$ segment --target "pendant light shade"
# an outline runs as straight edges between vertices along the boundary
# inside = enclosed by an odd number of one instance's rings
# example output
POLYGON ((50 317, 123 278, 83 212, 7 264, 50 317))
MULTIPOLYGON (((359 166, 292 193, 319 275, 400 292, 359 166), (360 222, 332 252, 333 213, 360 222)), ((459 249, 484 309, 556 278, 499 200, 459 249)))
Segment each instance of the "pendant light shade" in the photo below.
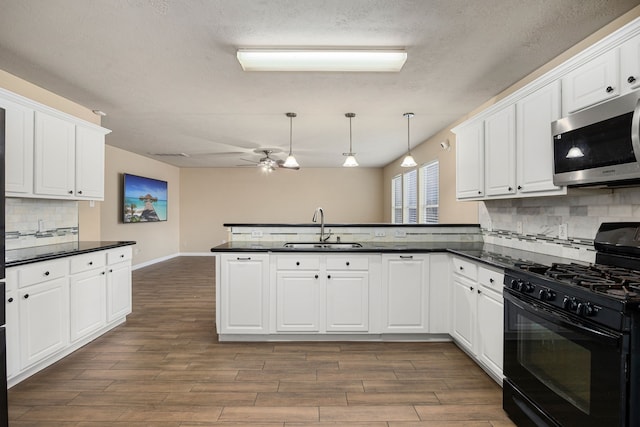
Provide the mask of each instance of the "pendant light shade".
POLYGON ((283 167, 290 168, 299 168, 299 165, 292 152, 292 119, 297 116, 297 114, 292 112, 288 112, 290 113, 286 113, 286 116, 290 118, 290 148, 289 153, 283 165, 283 167))
POLYGON ((407 118, 407 154, 404 158, 401 164, 401 167, 413 167, 418 166, 414 159, 411 153, 410 148, 410 118, 415 115, 412 113, 404 113, 403 116, 407 118))
POLYGON ((355 167, 359 166, 359 165, 352 150, 352 128, 351 121, 354 116, 355 118, 355 113, 345 113, 345 117, 349 118, 349 137, 350 145, 348 153, 343 153, 343 156, 347 156, 343 164, 343 167, 355 167))

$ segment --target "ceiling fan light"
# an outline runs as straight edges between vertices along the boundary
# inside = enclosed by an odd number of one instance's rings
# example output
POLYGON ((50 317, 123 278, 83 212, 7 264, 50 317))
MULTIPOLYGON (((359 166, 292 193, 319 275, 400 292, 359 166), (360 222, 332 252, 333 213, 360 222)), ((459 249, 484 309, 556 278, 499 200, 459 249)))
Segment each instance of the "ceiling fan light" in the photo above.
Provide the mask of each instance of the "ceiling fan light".
POLYGON ((413 167, 417 166, 417 164, 414 159, 412 155, 409 152, 404 158, 400 166, 403 167, 413 167))
POLYGON ((286 159, 284 163, 283 162, 283 167, 290 168, 295 168, 299 167, 299 165, 297 161, 293 155, 291 153, 286 159))
POLYGON ((400 72, 407 58, 407 52, 400 49, 297 49, 256 49, 242 48, 237 50, 237 58, 244 71, 296 71, 311 72, 315 71, 330 72, 400 72))
POLYGON ((354 153, 344 153, 346 154, 343 154, 347 156, 343 164, 343 167, 355 167, 359 166, 354 153))

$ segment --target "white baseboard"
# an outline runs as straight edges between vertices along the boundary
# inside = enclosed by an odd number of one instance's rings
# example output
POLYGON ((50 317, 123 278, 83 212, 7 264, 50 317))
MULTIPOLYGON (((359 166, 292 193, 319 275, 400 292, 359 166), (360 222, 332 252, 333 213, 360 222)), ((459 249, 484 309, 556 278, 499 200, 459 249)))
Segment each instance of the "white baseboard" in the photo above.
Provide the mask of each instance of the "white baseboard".
POLYGON ((183 256, 209 256, 213 257, 216 254, 209 252, 180 252, 182 253, 177 253, 157 258, 140 263, 132 266, 132 271, 149 266, 178 257, 183 256))

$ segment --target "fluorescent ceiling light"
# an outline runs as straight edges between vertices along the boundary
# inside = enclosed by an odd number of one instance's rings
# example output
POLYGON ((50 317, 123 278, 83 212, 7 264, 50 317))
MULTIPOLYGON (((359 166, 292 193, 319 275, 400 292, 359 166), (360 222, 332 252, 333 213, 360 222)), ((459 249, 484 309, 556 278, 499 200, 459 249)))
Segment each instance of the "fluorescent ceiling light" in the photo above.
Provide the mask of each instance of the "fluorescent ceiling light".
POLYGON ((244 71, 312 71, 345 72, 399 72, 407 59, 407 53, 402 50, 379 50, 375 49, 369 50, 360 49, 350 50, 334 50, 286 49, 282 50, 268 49, 238 49, 237 58, 244 71))

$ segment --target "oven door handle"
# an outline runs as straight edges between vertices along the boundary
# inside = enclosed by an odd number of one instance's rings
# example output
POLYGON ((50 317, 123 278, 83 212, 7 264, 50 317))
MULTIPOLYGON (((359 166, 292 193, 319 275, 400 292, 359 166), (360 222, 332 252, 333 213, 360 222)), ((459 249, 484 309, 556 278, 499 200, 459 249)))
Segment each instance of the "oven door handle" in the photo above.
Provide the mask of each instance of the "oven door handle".
POLYGON ((617 346, 624 334, 601 327, 591 326, 575 320, 561 312, 556 312, 534 302, 526 301, 516 295, 512 294, 510 290, 505 287, 504 299, 515 305, 522 310, 526 312, 533 312, 538 316, 553 323, 558 323, 563 326, 574 330, 578 330, 595 336, 602 341, 605 341, 607 345, 617 346))

